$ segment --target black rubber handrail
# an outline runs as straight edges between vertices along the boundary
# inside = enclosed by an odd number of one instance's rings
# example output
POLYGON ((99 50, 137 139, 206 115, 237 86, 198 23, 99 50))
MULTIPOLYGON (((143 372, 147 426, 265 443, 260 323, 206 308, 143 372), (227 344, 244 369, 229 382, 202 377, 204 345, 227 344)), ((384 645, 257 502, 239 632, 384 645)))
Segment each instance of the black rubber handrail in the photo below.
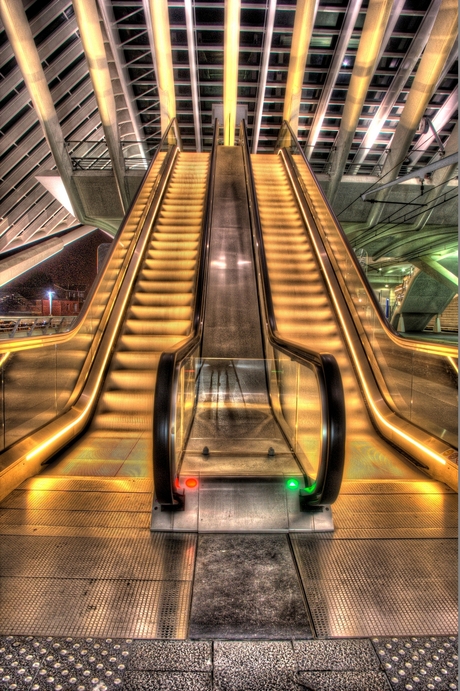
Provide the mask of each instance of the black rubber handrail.
POLYGON ((317 377, 321 399, 322 427, 321 434, 322 438, 321 455, 317 476, 311 486, 301 491, 301 506, 305 508, 333 503, 337 497, 340 490, 343 474, 345 454, 346 426, 344 391, 339 367, 334 356, 313 351, 283 338, 278 333, 273 303, 254 179, 246 132, 246 126, 243 120, 241 136, 246 173, 251 222, 256 242, 255 250, 261 276, 262 288, 261 295, 263 311, 265 315, 268 341, 275 348, 302 365, 315 370, 317 377))
MULTIPOLYGON (((414 338, 408 339, 401 336, 383 314, 374 292, 370 287, 368 279, 346 234, 336 216, 321 186, 318 184, 318 190, 325 205, 335 225, 336 230, 344 245, 350 260, 359 277, 368 298, 372 305, 381 326, 391 340, 401 347, 407 350, 420 350, 423 352, 430 352, 429 344, 425 341, 420 341, 414 338)), ((276 154, 281 149, 287 148, 282 146, 282 137, 281 133, 284 127, 288 130, 293 144, 297 149, 313 178, 316 178, 307 157, 290 125, 287 121, 283 121, 275 147, 276 154)), ((446 350, 450 350, 455 351, 455 346, 450 346, 446 343, 446 350)))
MULTIPOLYGON (((184 506, 184 494, 180 492, 176 484, 177 475, 175 443, 176 397, 178 382, 182 362, 195 351, 202 341, 208 267, 209 244, 212 219, 213 196, 216 162, 217 141, 219 130, 217 119, 215 122, 211 158, 208 174, 206 194, 197 272, 195 299, 192 320, 192 328, 189 337, 174 350, 162 353, 158 366, 154 399, 153 430, 153 467, 155 494, 155 500, 160 504, 163 510, 181 510, 184 506)), ((184 437, 188 437, 188 429, 184 437)))

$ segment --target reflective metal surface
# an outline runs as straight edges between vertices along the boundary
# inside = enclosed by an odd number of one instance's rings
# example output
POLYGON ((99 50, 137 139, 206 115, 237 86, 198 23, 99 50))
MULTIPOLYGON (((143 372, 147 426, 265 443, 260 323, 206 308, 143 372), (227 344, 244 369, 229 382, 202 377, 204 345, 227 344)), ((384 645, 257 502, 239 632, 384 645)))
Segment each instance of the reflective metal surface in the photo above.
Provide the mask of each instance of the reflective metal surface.
POLYGON ((118 636, 177 638, 186 637, 194 564, 195 536, 151 534, 148 529, 151 500, 151 481, 112 480, 40 477, 29 481, 0 504, 0 532, 2 536, 2 555, 0 576, 2 597, 2 616, 0 622, 0 632, 30 635, 118 636))
POLYGON ((195 362, 195 366, 199 371, 197 408, 190 436, 181 468, 181 474, 199 473, 203 475, 250 475, 273 476, 299 472, 299 468, 273 417, 267 397, 264 360, 206 358, 195 362), (209 454, 203 455, 204 447, 208 448, 209 454))
POLYGON ((227 472, 226 476, 214 477, 204 474, 195 473, 192 477, 181 476, 180 486, 186 491, 185 510, 176 512, 162 512, 159 504, 154 502, 151 526, 152 531, 176 531, 206 533, 252 533, 329 532, 334 530, 333 514, 330 506, 321 507, 311 512, 304 512, 300 510, 299 488, 304 486, 302 477, 294 474, 275 477, 230 476, 227 472), (187 489, 187 479, 192 479, 198 483, 194 489, 187 489), (292 489, 289 484, 293 479, 297 483, 292 489))
POLYGON ((334 636, 357 637, 376 635, 441 635, 457 627, 457 561, 456 540, 440 539, 427 544, 424 539, 342 540, 330 540, 294 534, 291 539, 317 634, 322 637, 334 636))
POLYGON ((249 218, 245 185, 242 152, 240 147, 221 147, 217 150, 217 162, 214 201, 213 222, 210 247, 210 260, 208 280, 208 295, 202 353, 204 357, 218 357, 259 358, 263 357, 250 233, 248 232, 249 218))

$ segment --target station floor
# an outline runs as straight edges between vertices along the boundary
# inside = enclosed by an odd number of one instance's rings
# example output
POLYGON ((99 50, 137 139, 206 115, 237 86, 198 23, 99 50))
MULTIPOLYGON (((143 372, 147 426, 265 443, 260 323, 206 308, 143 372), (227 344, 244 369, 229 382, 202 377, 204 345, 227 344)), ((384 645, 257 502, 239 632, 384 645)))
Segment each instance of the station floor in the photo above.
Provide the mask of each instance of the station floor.
POLYGON ((122 689, 126 691, 278 691, 362 691, 419 690, 436 689, 443 691, 457 688, 458 649, 456 637, 376 637, 369 639, 269 641, 148 641, 119 638, 9 636, 0 638, 0 689, 44 689, 94 691, 122 689))

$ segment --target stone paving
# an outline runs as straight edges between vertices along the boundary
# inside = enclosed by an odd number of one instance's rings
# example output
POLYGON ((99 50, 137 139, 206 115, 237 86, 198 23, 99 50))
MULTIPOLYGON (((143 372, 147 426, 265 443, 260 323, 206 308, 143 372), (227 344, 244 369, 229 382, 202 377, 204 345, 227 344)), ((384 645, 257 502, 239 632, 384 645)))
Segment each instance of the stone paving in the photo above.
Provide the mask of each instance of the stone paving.
POLYGON ((370 639, 298 640, 288 641, 233 641, 147 640, 61 637, 1 636, 0 641, 0 688, 21 691, 112 691, 117 688, 126 691, 381 691, 420 691, 457 689, 458 646, 456 637, 382 637, 370 639))

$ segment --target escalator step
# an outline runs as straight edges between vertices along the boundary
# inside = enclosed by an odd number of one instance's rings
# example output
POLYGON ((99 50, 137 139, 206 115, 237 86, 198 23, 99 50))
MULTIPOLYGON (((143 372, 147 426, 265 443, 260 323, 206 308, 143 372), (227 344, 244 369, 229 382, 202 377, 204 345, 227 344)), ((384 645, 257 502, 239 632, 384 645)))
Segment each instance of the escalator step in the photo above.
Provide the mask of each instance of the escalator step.
POLYGON ((190 320, 151 320, 129 319, 125 321, 124 334, 132 334, 147 335, 154 334, 165 335, 173 334, 179 337, 187 334, 190 329, 190 320))

